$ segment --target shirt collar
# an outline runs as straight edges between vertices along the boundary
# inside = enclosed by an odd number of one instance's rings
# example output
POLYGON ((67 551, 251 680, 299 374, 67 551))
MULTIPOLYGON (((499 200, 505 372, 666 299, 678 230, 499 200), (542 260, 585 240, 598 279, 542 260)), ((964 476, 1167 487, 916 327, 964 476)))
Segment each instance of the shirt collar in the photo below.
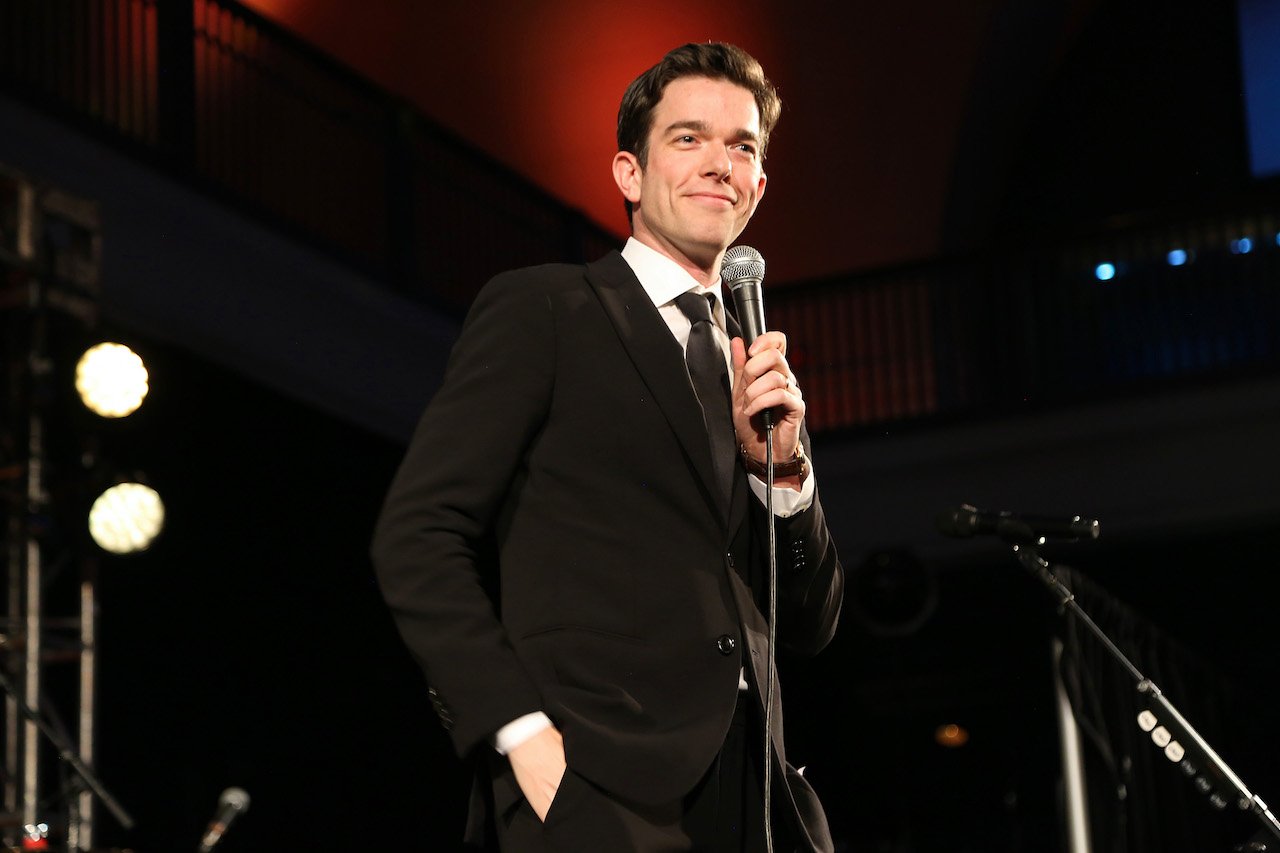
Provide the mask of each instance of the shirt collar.
POLYGON ((621 254, 635 274, 641 285, 656 307, 660 307, 674 300, 677 296, 692 290, 699 293, 714 293, 717 300, 717 322, 723 323, 722 287, 719 279, 711 287, 704 287, 676 262, 662 253, 631 237, 623 248, 621 254))

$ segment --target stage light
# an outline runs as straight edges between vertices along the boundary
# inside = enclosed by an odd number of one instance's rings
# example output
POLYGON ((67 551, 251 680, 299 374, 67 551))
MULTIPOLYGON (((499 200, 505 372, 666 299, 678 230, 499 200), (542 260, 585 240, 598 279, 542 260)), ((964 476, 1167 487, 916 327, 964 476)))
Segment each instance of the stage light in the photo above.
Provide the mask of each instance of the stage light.
POLYGON ((1237 239, 1233 239, 1230 243, 1230 251, 1234 254, 1247 254, 1252 251, 1253 245, 1251 238, 1247 237, 1242 237, 1237 239))
POLYGON ((950 748, 958 748, 963 746, 969 741, 969 732, 961 726, 953 723, 938 726, 935 732, 935 740, 939 745, 950 748))
POLYGON ((1170 251, 1167 255, 1167 262, 1172 266, 1180 266, 1184 265, 1190 260, 1190 256, 1187 250, 1178 248, 1170 251))
POLYGON ((163 503, 155 490, 136 482, 125 482, 107 489, 95 501, 89 513, 89 526, 91 535, 95 542, 106 551, 117 554, 125 554, 145 550, 150 546, 163 527, 165 514, 163 503))
POLYGON ((77 364, 75 384, 83 402, 89 409, 105 418, 118 418, 128 416, 141 405, 148 392, 148 373, 140 357, 126 346, 115 343, 101 343, 87 350, 77 364))
POLYGON ((1102 263, 1097 265, 1094 271, 1095 277, 1100 281, 1107 281, 1112 280, 1115 276, 1117 271, 1115 265, 1108 263, 1102 263))

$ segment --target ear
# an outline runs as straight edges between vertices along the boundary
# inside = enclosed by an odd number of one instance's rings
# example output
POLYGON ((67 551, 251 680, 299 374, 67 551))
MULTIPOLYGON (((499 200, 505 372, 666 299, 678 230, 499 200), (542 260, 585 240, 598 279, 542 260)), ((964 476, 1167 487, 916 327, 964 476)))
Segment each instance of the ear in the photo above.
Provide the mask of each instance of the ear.
POLYGON ((615 154, 612 165, 614 179, 624 198, 634 205, 640 203, 642 170, 635 153, 620 151, 615 154))
POLYGON ((763 197, 765 192, 767 181, 767 174, 762 170, 760 174, 756 196, 756 203, 758 204, 763 197))

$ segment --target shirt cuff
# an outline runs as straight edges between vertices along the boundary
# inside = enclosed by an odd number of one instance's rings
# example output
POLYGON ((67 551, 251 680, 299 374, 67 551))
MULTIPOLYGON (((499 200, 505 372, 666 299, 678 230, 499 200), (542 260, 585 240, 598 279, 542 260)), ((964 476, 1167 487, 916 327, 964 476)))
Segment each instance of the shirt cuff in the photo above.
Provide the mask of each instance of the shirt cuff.
POLYGON ((552 722, 544 712, 539 711, 524 715, 498 729, 493 738, 493 746, 500 755, 506 755, 513 750, 543 730, 552 727, 552 722))
MULTIPOLYGON (((788 487, 773 487, 773 509, 775 517, 788 518, 806 510, 812 505, 816 486, 816 473, 811 467, 799 493, 788 487)), ((749 473, 749 484, 753 492, 762 504, 765 503, 767 487, 763 480, 749 473)))

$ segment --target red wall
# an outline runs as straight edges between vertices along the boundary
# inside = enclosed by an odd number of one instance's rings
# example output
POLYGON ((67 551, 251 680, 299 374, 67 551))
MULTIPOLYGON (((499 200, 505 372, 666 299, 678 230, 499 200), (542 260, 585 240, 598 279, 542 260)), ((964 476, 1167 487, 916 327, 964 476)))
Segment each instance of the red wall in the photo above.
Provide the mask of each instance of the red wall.
POLYGON ((771 282, 791 281, 928 256, 938 250, 940 224, 969 85, 988 38, 988 25, 1001 0, 899 4, 657 0, 630 7, 587 0, 545 0, 523 3, 428 3, 411 0, 243 0, 384 86, 606 226, 625 234, 625 221, 610 173, 616 105, 627 83, 670 48, 686 41, 725 40, 740 44, 759 58, 783 96, 784 110, 766 165, 770 178, 768 194, 743 240, 757 246, 769 260, 771 282))

